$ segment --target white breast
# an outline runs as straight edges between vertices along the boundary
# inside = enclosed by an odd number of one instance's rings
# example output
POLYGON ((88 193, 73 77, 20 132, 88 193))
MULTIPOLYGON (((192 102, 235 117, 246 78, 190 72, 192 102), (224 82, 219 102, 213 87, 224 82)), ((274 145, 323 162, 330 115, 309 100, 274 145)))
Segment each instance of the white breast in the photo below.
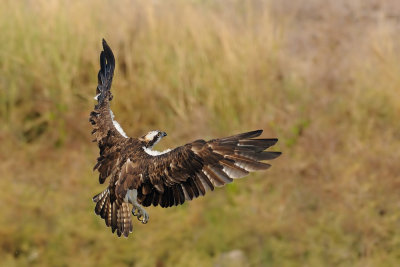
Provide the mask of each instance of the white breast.
POLYGON ((170 149, 169 149, 162 151, 158 151, 150 149, 151 148, 142 147, 144 151, 148 154, 152 156, 156 156, 167 153, 170 151, 172 150, 170 149))

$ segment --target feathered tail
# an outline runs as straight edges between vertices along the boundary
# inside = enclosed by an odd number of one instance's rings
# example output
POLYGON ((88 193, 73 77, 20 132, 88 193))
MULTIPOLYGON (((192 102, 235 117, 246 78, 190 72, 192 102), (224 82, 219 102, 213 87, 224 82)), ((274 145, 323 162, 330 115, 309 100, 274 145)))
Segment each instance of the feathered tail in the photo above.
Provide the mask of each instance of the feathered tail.
POLYGON ((129 204, 125 202, 119 203, 116 201, 111 202, 109 187, 107 189, 93 197, 93 201, 96 202, 95 213, 105 220, 106 227, 111 227, 113 234, 116 230, 118 236, 124 235, 126 238, 132 232, 133 228, 131 217, 129 204))

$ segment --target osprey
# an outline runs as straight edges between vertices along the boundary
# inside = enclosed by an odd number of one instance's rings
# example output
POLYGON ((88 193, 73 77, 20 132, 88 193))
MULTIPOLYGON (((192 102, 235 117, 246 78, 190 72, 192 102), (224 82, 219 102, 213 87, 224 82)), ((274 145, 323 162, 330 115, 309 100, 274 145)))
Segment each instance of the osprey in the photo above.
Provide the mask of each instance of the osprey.
POLYGON ((116 121, 110 107, 110 102, 113 98, 110 90, 115 66, 115 59, 111 49, 103 38, 103 50, 100 55, 100 70, 98 74, 98 84, 95 98, 98 102, 90 115, 90 121, 93 127, 93 134, 100 150, 100 155, 94 168, 99 171, 99 181, 102 185, 109 176, 109 186, 103 191, 92 198, 95 203, 95 213, 105 220, 105 224, 119 236, 123 235, 127 237, 132 231, 133 227, 130 213, 144 224, 148 222, 149 216, 143 207, 153 205, 165 208, 182 204, 186 201, 205 195, 207 191, 220 187, 238 178, 244 177, 250 172, 268 169, 271 165, 259 161, 266 160, 271 160, 279 156, 280 152, 264 151, 276 143, 279 139, 253 139, 260 135, 262 130, 252 131, 210 141, 198 140, 171 150, 160 152, 151 149, 167 134, 162 131, 152 131, 138 138, 129 138, 116 121))

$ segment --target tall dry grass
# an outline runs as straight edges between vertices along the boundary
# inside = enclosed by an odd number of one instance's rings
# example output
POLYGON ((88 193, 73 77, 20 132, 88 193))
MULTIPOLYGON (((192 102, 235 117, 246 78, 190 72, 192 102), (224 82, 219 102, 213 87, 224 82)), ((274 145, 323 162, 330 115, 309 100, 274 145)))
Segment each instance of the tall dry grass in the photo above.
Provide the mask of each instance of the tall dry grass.
POLYGON ((4 0, 0 12, 0 160, 0 189, 0 261, 2 266, 44 265, 51 266, 77 265, 194 266, 222 266, 231 251, 240 250, 241 258, 251 266, 396 266, 400 258, 399 212, 400 136, 400 63, 399 49, 400 7, 397 1, 306 1, 98 1, 18 1, 4 0), (93 212, 92 196, 103 188, 91 170, 98 152, 91 140, 88 114, 93 107, 100 42, 104 36, 115 52, 118 65, 113 86, 114 95, 113 108, 118 120, 129 135, 135 136, 154 129, 163 129, 170 135, 158 146, 162 148, 180 145, 198 138, 211 138, 259 128, 265 129, 265 137, 280 137, 278 148, 284 153, 267 172, 254 174, 206 197, 173 209, 149 208, 151 219, 148 225, 134 224, 134 235, 128 239, 116 239, 93 212))

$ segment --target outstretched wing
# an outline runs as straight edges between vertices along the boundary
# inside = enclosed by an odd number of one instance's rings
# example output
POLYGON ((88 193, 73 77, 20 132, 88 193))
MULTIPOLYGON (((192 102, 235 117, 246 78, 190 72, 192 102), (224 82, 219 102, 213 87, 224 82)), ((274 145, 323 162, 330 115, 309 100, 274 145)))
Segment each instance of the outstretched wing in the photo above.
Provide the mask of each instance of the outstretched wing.
POLYGON ((98 75, 98 84, 95 98, 98 102, 95 106, 94 110, 90 114, 90 121, 93 127, 92 133, 95 138, 93 141, 97 142, 100 150, 100 156, 94 168, 100 172, 99 179, 99 183, 104 183, 105 179, 112 173, 116 166, 120 155, 120 150, 118 145, 124 142, 127 138, 126 134, 115 120, 112 112, 110 108, 110 102, 112 99, 111 87, 115 65, 115 59, 112 51, 104 39, 102 40, 103 50, 100 55, 100 69, 98 75))
MULTIPOLYGON (((117 190, 117 194, 124 195, 127 189, 134 188, 138 188, 138 202, 144 206, 159 205, 162 207, 168 207, 184 203, 185 200, 191 200, 196 197, 205 195, 206 191, 231 183, 234 179, 243 177, 253 171, 258 171, 268 169, 270 165, 260 161, 273 159, 279 156, 280 152, 263 151, 278 141, 277 139, 253 139, 261 134, 263 130, 258 130, 224 138, 211 140, 210 141, 198 140, 175 149, 167 153, 156 156, 149 156, 139 163, 142 166, 146 166, 141 175, 140 184, 138 184, 138 179, 126 179, 117 190)), ((126 166, 126 171, 129 175, 129 170, 134 171, 134 166, 126 166)), ((135 177, 135 175, 130 176, 126 177, 135 177)))

